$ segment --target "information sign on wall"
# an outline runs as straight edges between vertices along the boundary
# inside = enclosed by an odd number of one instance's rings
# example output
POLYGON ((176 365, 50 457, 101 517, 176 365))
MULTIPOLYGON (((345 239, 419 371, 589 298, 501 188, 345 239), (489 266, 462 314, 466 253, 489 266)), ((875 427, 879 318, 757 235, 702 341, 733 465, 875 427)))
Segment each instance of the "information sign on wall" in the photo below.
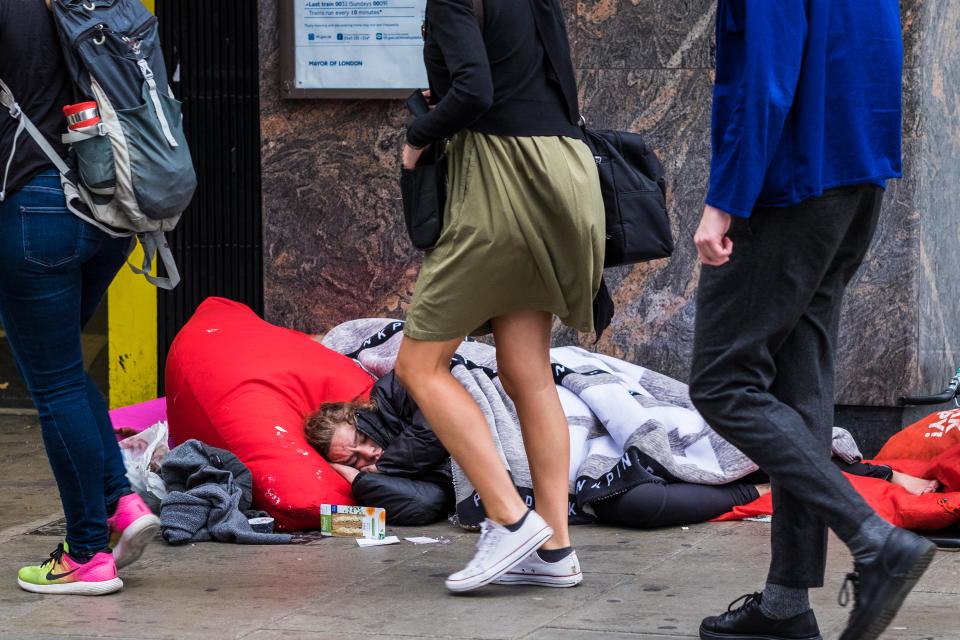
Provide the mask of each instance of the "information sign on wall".
POLYGON ((425 87, 427 82, 422 56, 423 42, 421 33, 426 0, 281 0, 281 55, 284 95, 291 98, 314 97, 403 97, 413 89, 425 87))

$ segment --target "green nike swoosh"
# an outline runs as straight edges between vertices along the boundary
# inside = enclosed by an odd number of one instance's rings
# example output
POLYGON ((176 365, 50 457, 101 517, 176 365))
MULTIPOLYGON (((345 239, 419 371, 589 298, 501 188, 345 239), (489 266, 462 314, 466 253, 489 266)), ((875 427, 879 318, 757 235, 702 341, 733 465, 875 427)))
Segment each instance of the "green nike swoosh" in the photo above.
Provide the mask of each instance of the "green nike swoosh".
POLYGON ((59 574, 53 574, 52 570, 47 572, 46 579, 52 582, 66 577, 74 573, 80 569, 78 568, 65 573, 59 574))

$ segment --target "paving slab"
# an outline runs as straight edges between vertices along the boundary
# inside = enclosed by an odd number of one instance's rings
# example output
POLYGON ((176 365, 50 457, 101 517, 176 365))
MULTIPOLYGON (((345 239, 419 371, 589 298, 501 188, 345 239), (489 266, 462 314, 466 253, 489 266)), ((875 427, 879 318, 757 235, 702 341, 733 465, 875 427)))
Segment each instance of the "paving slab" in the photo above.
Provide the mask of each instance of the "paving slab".
POLYGON ((41 518, 57 511, 61 508, 56 486, 43 448, 38 420, 35 415, 1 415, 0 420, 0 537, 6 529, 41 518))
MULTIPOLYGON (((326 594, 275 624, 275 628, 303 631, 316 630, 318 621, 335 619, 351 630, 371 634, 386 631, 400 635, 425 635, 433 637, 498 639, 522 637, 555 619, 585 599, 590 599, 617 585, 624 577, 613 574, 596 574, 578 588, 553 590, 519 586, 493 586, 463 595, 452 595, 445 590, 443 580, 448 574, 464 566, 473 551, 472 544, 453 544, 436 547, 398 563, 375 575, 354 574, 344 576, 344 588, 331 594, 326 594)), ((391 547, 377 549, 386 553, 391 547)))
POLYGON ((671 635, 663 635, 659 633, 629 633, 575 630, 564 629, 555 627, 545 627, 528 636, 523 640, 677 640, 677 638, 699 638, 698 635, 681 636, 671 635))
MULTIPOLYGON (((938 551, 932 564, 915 590, 919 592, 930 592, 960 596, 960 552, 938 551)), ((957 602, 960 603, 960 597, 957 602)), ((960 627, 960 621, 957 626, 960 627)))
POLYGON ((242 638, 245 640, 343 640, 347 638, 375 638, 379 640, 424 640, 436 638, 433 636, 402 636, 387 632, 380 632, 372 634, 357 632, 337 625, 335 621, 321 623, 328 624, 331 629, 315 631, 261 630, 242 638))

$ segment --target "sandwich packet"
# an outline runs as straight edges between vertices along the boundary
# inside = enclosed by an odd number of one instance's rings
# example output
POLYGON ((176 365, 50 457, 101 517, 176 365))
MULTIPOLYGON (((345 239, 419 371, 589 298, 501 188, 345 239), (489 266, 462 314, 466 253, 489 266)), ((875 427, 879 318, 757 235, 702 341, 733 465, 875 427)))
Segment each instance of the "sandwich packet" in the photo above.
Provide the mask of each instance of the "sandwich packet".
POLYGON ((383 508, 322 504, 320 508, 321 535, 326 536, 360 538, 378 540, 383 540, 386 535, 386 513, 383 508))

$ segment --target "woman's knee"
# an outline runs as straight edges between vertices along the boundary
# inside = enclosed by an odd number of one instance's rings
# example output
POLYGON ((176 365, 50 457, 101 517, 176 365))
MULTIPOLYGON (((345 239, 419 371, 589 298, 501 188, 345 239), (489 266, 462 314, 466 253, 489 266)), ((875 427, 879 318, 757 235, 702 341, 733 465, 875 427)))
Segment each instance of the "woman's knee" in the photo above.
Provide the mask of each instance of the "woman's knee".
POLYGON ((439 375, 449 374, 449 364, 456 345, 451 348, 443 343, 412 342, 405 340, 401 347, 396 360, 394 372, 401 385, 409 391, 413 391, 417 387, 435 378, 439 375))
POLYGON ((422 379, 422 376, 418 375, 418 363, 407 355, 401 352, 396 359, 394 373, 401 385, 408 390, 412 389, 418 379, 422 379))
POLYGON ((526 362, 520 362, 508 360, 502 360, 498 353, 498 376, 505 392, 513 399, 526 394, 537 393, 555 386, 549 361, 541 364, 526 362))

